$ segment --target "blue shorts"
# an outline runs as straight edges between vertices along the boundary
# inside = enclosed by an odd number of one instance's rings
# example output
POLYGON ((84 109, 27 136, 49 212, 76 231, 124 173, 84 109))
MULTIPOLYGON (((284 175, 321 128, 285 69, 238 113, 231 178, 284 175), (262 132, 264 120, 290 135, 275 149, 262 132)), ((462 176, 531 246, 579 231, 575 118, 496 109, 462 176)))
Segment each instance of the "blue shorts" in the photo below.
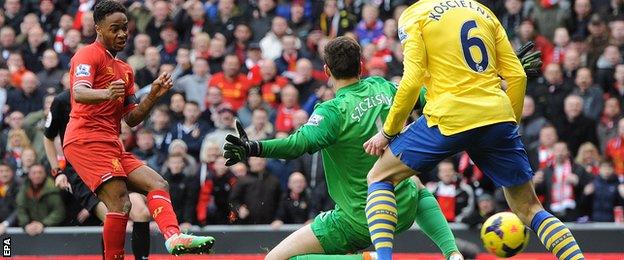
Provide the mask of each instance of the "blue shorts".
POLYGON ((509 187, 519 185, 531 180, 533 173, 529 163, 527 154, 521 141, 517 125, 507 122, 484 126, 449 136, 442 135, 437 126, 428 127, 425 116, 421 116, 417 121, 413 123, 401 134, 392 140, 390 148, 394 155, 398 157, 404 164, 421 173, 431 171, 442 160, 465 150, 476 165, 499 186, 509 187))

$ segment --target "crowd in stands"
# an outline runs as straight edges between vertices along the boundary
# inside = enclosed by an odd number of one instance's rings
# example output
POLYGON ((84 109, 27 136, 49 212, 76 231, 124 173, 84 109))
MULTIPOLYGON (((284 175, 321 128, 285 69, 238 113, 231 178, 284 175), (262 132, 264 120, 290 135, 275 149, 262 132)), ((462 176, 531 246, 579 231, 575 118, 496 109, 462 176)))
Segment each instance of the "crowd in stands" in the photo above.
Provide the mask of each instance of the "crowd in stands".
MULTIPOLYGON (((129 39, 125 50, 116 57, 126 61, 134 68, 137 93, 139 99, 149 93, 151 82, 162 72, 172 73, 174 89, 161 100, 144 123, 133 129, 123 124, 120 136, 126 148, 163 176, 170 184, 172 201, 180 223, 202 226, 217 224, 269 224, 276 229, 285 223, 305 223, 320 212, 334 207, 326 189, 321 153, 308 154, 293 160, 250 158, 248 163, 226 167, 221 148, 228 133, 235 133, 234 120, 240 120, 252 140, 286 137, 306 123, 316 104, 333 98, 335 94, 323 72, 322 49, 330 39, 343 34, 357 39, 363 48, 363 76, 379 76, 397 82, 401 80, 403 55, 397 34, 397 19, 414 0, 330 0, 324 1, 302 0, 170 0, 122 1, 128 9, 129 39)), ((529 80, 520 130, 535 176, 536 190, 546 209, 565 221, 588 222, 614 222, 614 206, 624 205, 624 62, 624 0, 482 0, 498 18, 515 48, 534 40, 544 62, 542 77, 529 80)), ((96 36, 92 11, 96 0, 0 0, 0 179, 0 234, 9 226, 21 226, 31 235, 41 233, 46 226, 69 225, 92 225, 96 223, 68 192, 59 190, 54 186, 43 145, 43 131, 53 97, 69 87, 68 64, 77 49, 93 42, 96 36)), ((440 163, 435 171, 418 176, 437 197, 447 220, 477 226, 491 214, 507 209, 501 190, 463 153, 440 163)))

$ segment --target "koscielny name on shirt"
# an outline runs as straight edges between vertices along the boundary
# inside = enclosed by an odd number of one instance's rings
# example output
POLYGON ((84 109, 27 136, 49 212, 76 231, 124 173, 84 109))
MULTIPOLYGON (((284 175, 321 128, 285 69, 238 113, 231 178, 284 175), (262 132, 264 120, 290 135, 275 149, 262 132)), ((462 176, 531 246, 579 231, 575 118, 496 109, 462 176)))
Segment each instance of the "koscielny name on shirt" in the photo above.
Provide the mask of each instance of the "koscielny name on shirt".
POLYGON ((364 99, 355 106, 355 108, 351 114, 351 118, 356 121, 359 122, 364 114, 372 108, 382 105, 386 105, 391 106, 392 104, 392 97, 382 94, 378 94, 374 96, 370 96, 364 99))
POLYGON ((481 6, 477 3, 472 1, 458 0, 448 0, 446 1, 442 1, 437 5, 434 6, 429 13, 428 17, 434 20, 439 21, 445 12, 451 9, 460 8, 464 8, 471 9, 476 11, 488 19, 492 19, 491 18, 487 11, 481 6))

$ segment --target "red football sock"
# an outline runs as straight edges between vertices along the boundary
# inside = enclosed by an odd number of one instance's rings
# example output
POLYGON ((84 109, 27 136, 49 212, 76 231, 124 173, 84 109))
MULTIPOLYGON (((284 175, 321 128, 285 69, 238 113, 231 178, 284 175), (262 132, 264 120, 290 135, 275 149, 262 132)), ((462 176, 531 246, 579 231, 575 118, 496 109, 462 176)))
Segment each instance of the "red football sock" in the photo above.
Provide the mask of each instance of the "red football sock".
POLYGON ((106 260, 119 259, 124 259, 124 248, 126 231, 126 227, 128 219, 128 216, 121 213, 111 212, 106 214, 103 230, 104 254, 106 260))
POLYGON ((172 206, 169 193, 163 190, 153 190, 147 194, 147 202, 149 210, 152 216, 156 222, 161 232, 164 236, 166 240, 173 235, 180 233, 179 224, 178 226, 177 218, 172 206))

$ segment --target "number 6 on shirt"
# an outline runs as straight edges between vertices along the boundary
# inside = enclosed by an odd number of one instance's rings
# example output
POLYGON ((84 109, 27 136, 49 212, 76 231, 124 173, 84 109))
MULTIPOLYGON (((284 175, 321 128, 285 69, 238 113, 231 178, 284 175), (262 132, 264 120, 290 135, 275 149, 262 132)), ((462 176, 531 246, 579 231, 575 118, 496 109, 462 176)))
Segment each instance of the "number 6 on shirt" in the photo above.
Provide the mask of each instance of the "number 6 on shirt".
POLYGON ((461 36, 460 36, 464 58, 468 66, 474 71, 480 73, 486 70, 488 66, 489 62, 488 55, 485 44, 482 39, 476 36, 474 37, 469 37, 469 33, 472 29, 477 28, 476 20, 469 20, 464 23, 461 28, 461 36), (469 49, 474 46, 478 48, 481 54, 481 61, 479 62, 475 61, 469 49))

